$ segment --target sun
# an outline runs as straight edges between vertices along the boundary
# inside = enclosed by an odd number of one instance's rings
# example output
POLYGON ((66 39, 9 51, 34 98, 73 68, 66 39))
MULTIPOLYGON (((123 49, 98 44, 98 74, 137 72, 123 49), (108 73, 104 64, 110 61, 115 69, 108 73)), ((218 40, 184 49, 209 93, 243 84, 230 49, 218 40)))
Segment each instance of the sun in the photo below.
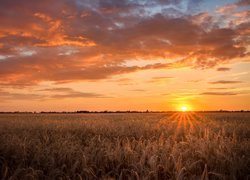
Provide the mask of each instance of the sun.
POLYGON ((187 106, 181 106, 181 110, 182 112, 186 112, 188 110, 187 106))
POLYGON ((177 111, 182 112, 188 112, 192 111, 193 107, 192 108, 191 104, 183 103, 184 104, 179 104, 176 108, 177 111))

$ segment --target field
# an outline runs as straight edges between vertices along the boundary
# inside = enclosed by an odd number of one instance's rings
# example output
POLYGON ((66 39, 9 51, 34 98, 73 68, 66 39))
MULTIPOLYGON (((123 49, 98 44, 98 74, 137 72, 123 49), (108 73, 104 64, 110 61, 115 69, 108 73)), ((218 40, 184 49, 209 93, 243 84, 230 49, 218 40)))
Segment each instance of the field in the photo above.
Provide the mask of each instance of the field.
POLYGON ((250 179, 250 113, 189 113, 157 113, 79 114, 0 114, 0 179, 124 179, 221 179, 250 179))

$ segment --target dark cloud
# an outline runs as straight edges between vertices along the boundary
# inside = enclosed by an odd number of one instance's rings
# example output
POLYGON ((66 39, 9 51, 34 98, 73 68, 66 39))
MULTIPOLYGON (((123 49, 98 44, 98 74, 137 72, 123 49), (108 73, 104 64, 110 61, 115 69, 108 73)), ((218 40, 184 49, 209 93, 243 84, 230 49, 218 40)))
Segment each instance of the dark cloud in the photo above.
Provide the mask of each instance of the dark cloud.
POLYGON ((203 92, 205 93, 201 93, 201 95, 211 95, 220 96, 224 96, 237 95, 237 93, 231 92, 203 92))
POLYGON ((243 81, 239 81, 227 80, 221 80, 219 81, 214 81, 209 83, 212 84, 234 84, 243 83, 243 81))
POLYGON ((232 69, 230 68, 224 67, 220 67, 215 70, 220 71, 230 71, 232 69))
POLYGON ((229 90, 234 89, 236 88, 230 87, 231 88, 225 87, 217 87, 213 88, 209 88, 209 89, 214 90, 229 90))
POLYGON ((245 6, 250 5, 250 0, 239 0, 236 4, 240 6, 245 6))
POLYGON ((86 80, 97 80, 110 78, 111 76, 134 72, 142 70, 153 69, 167 68, 171 68, 171 64, 163 64, 159 63, 142 66, 127 66, 116 64, 99 63, 99 62, 92 64, 84 63, 84 61, 76 56, 70 56, 70 60, 68 56, 63 56, 59 58, 54 57, 54 52, 51 54, 47 52, 46 56, 42 53, 37 54, 33 56, 23 57, 15 58, 17 57, 10 58, 7 60, 0 62, 0 81, 2 86, 6 86, 10 85, 17 86, 22 86, 35 85, 42 81, 53 81, 58 83, 62 83, 75 81, 86 80))

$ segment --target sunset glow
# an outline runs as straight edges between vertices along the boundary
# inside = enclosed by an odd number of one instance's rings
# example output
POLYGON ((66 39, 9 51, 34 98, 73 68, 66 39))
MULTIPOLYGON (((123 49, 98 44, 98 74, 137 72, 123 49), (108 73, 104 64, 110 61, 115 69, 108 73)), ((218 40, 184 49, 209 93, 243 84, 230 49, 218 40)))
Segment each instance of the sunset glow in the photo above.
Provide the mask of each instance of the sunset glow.
POLYGON ((182 106, 181 109, 184 113, 185 112, 189 109, 185 106, 182 106))
POLYGON ((16 0, 1 0, 0 9, 0 111, 66 111, 85 110, 100 111, 104 110, 173 111, 226 110, 250 110, 250 46, 249 42, 250 30, 250 2, 245 0, 210 1, 194 0, 168 1, 116 0, 53 0, 45 0, 41 1, 31 0, 24 0, 20 3, 16 0))

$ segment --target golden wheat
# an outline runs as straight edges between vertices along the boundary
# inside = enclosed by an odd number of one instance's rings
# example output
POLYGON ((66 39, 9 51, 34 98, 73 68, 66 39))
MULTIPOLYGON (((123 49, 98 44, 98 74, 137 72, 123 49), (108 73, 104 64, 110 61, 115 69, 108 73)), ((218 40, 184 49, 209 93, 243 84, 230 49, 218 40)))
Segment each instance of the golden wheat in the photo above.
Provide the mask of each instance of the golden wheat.
POLYGON ((177 113, 173 114, 155 113, 146 113, 130 114, 125 114, 34 114, 0 115, 0 179, 7 179, 124 179, 200 179, 204 180, 211 179, 249 179, 250 165, 250 113, 177 113))

